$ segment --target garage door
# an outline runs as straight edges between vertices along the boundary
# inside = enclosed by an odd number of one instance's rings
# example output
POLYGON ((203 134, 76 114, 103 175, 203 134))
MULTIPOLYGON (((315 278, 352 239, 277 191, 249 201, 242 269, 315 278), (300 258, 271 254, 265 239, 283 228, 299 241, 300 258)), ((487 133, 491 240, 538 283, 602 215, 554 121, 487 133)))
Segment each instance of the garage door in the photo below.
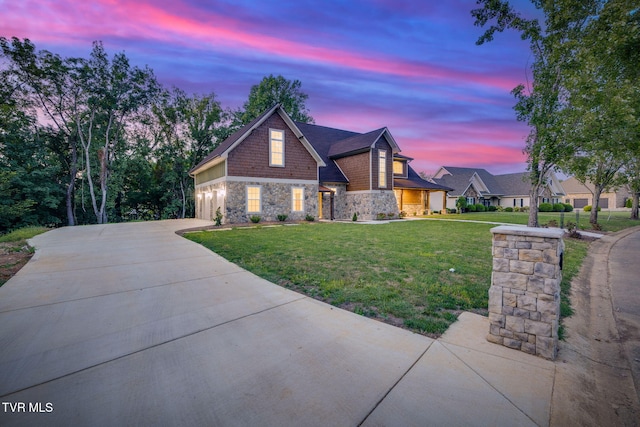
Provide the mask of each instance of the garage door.
POLYGON ((584 208, 588 203, 588 199, 586 198, 577 198, 575 199, 574 200, 574 208, 584 208))

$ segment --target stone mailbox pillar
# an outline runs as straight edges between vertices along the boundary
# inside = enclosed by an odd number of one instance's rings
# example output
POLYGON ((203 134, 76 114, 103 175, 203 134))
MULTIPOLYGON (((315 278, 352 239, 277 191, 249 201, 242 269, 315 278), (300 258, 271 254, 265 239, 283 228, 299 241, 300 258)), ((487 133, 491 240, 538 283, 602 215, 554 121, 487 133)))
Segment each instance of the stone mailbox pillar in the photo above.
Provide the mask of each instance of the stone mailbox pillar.
POLYGON ((564 232, 559 229, 532 228, 521 226, 500 226, 492 229, 493 237, 493 266, 492 281, 489 293, 489 310, 490 330, 487 337, 488 341, 549 359, 556 358, 558 344, 558 330, 560 311, 560 288, 564 243, 562 239, 564 232))

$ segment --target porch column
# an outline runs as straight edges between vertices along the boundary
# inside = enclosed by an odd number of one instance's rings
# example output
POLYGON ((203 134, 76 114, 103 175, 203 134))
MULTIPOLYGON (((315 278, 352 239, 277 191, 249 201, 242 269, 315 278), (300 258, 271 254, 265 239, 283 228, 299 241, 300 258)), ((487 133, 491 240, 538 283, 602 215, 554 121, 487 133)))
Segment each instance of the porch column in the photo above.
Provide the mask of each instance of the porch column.
POLYGON ((446 201, 447 197, 447 191, 443 192, 443 208, 445 214, 447 211, 446 201))

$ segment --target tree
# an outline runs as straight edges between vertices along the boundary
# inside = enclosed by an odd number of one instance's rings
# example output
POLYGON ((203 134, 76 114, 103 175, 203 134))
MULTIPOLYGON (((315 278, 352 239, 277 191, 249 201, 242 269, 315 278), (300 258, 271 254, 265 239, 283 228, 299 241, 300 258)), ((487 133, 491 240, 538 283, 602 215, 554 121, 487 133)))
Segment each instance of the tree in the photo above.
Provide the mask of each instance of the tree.
POLYGON ((301 89, 302 83, 298 80, 289 81, 280 75, 276 76, 270 75, 263 78, 260 83, 251 87, 248 99, 244 104, 242 108, 230 113, 232 120, 225 135, 227 136, 271 108, 276 104, 280 104, 290 117, 295 121, 306 123, 315 123, 306 106, 306 101, 308 97, 301 89))
MULTIPOLYGON (((78 88, 70 78, 68 63, 59 56, 46 51, 36 52, 35 45, 28 39, 21 41, 17 38, 8 39, 0 37, 1 56, 5 59, 8 67, 1 79, 7 83, 9 89, 4 96, 10 96, 22 92, 28 100, 29 105, 38 108, 57 131, 58 137, 63 137, 66 141, 64 146, 57 145, 58 154, 62 164, 66 166, 67 179, 66 190, 66 212, 68 225, 75 225, 76 221, 73 206, 77 173, 78 150, 77 137, 71 118, 72 107, 77 104, 78 88)), ((31 116, 35 120, 36 114, 32 111, 31 116)))
POLYGON ((565 85, 569 106, 563 113, 574 155, 568 158, 564 166, 582 182, 590 181, 594 187, 594 201, 590 219, 591 224, 597 224, 600 194, 608 189, 622 184, 631 177, 624 174, 625 167, 631 173, 638 160, 638 141, 640 137, 640 72, 637 67, 640 62, 640 15, 637 2, 626 0, 611 0, 606 2, 598 14, 597 18, 590 21, 583 32, 582 41, 573 51, 572 63, 566 74, 565 85))
POLYGON ((550 172, 558 167, 558 164, 570 154, 564 139, 564 123, 559 118, 559 114, 565 107, 563 92, 563 72, 572 53, 575 43, 579 40, 584 27, 597 10, 600 2, 596 0, 588 0, 577 2, 570 0, 563 0, 552 2, 533 1, 534 5, 544 13, 545 19, 544 27, 535 19, 526 19, 514 10, 508 1, 494 0, 477 0, 483 7, 472 11, 472 15, 476 20, 474 24, 481 27, 493 22, 476 43, 480 45, 493 39, 495 33, 510 29, 519 32, 523 40, 528 40, 533 57, 531 69, 532 81, 530 88, 521 84, 512 91, 517 100, 515 108, 517 119, 528 123, 531 129, 525 147, 532 186, 530 195, 531 201, 528 224, 531 227, 538 227, 538 201, 540 192, 547 180, 550 172))
POLYGON ((81 92, 78 105, 72 111, 72 119, 85 156, 86 175, 93 209, 98 224, 108 222, 106 210, 111 161, 115 150, 125 150, 125 133, 128 122, 138 111, 151 104, 161 89, 150 68, 131 67, 124 53, 117 54, 110 60, 101 42, 95 42, 89 60, 75 59, 71 61, 75 66, 70 70, 74 81, 81 92), (97 180, 100 187, 100 200, 96 195, 94 180, 97 180))
POLYGON ((460 196, 456 201, 456 206, 458 210, 458 213, 463 213, 463 210, 467 208, 468 206, 467 200, 466 197, 462 196, 460 196))

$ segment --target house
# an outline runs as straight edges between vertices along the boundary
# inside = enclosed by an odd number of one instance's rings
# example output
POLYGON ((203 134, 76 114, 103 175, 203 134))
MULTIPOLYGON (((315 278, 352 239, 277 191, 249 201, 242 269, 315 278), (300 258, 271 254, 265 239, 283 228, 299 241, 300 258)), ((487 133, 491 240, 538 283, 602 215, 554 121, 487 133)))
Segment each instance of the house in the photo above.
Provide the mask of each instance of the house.
POLYGON ((432 191, 446 192, 448 188, 422 180, 408 164, 410 158, 399 155, 400 149, 386 126, 367 133, 360 133, 293 121, 280 106, 276 105, 230 136, 189 172, 195 179, 196 218, 211 219, 219 207, 226 223, 248 222, 251 216, 258 216, 267 221, 275 221, 278 215, 287 215, 289 219, 299 220, 309 216, 328 219, 351 219, 355 212, 361 220, 374 219, 380 213, 398 215, 400 208, 394 191, 396 178, 401 180, 400 188, 420 194, 420 202, 432 191))
MULTIPOLYGON (((565 203, 569 203, 575 208, 583 208, 588 205, 593 206, 593 199, 594 187, 592 183, 588 182, 584 184, 579 181, 574 177, 571 177, 566 180, 562 181, 562 185, 566 192, 565 199, 565 203)), ((599 207, 603 209, 617 209, 624 208, 627 199, 633 197, 626 187, 619 187, 602 193, 599 200, 599 207)))
MULTIPOLYGON (((490 174, 487 170, 479 168, 469 168, 442 166, 434 176, 433 181, 453 189, 447 193, 446 207, 450 209, 456 208, 456 201, 460 196, 464 196, 469 204, 482 204, 488 206, 516 207, 521 208, 531 206, 530 195, 531 186, 528 172, 497 175, 490 174)), ((541 190, 537 204, 545 202, 552 203, 560 203, 565 193, 563 187, 553 172, 548 175, 547 183, 541 190)), ((443 204, 431 205, 434 210, 442 209, 443 204)))

